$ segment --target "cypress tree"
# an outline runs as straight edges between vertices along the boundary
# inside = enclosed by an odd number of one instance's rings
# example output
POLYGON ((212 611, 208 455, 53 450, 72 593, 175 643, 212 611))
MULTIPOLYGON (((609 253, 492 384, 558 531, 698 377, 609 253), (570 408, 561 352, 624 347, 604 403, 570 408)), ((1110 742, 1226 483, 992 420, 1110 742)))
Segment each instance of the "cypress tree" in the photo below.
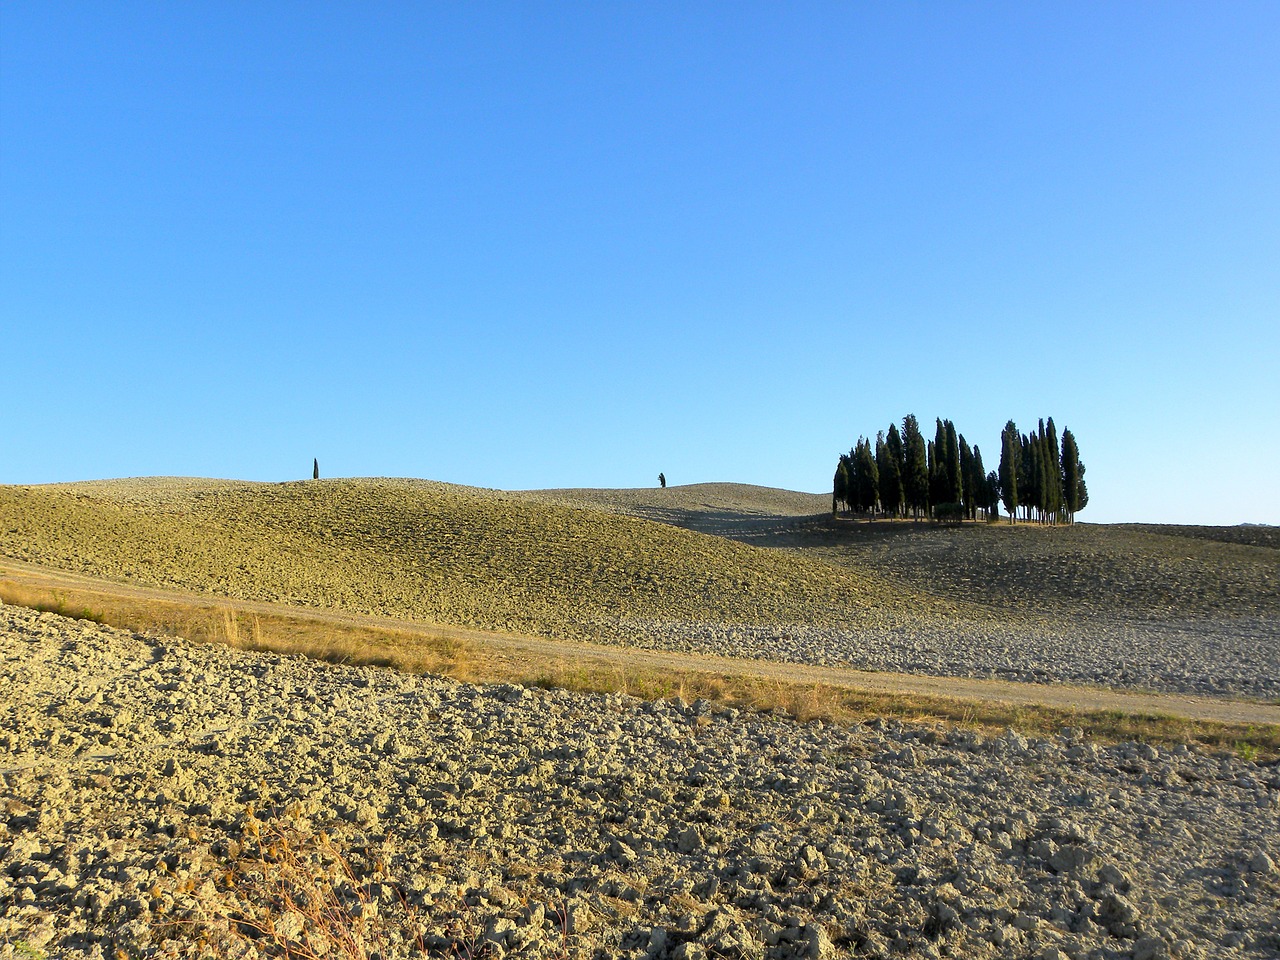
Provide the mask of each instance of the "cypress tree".
POLYGON ((906 458, 904 445, 896 425, 891 423, 888 429, 885 442, 888 453, 897 463, 899 478, 905 476, 906 470, 906 458))
MULTIPOLYGON (((901 472, 898 459, 895 455, 888 439, 881 440, 878 436, 876 457, 879 479, 879 487, 881 507, 884 511, 894 516, 900 516, 903 507, 901 472)), ((896 428, 890 426, 890 436, 897 438, 896 428)), ((902 447, 899 441, 898 448, 902 447)))
POLYGON ((1002 434, 1002 454, 999 466, 999 485, 1001 500, 1013 524, 1019 504, 1018 482, 1021 462, 1021 449, 1016 425, 1010 419, 1002 434))
POLYGON ((861 511, 863 507, 860 499, 859 456, 862 440, 860 437, 858 443, 850 451, 847 458, 848 480, 848 500, 851 511, 861 511))
POLYGON ((1053 419, 1049 417, 1046 424, 1045 441, 1045 452, 1047 456, 1046 477, 1048 486, 1046 500, 1052 522, 1057 523, 1062 520, 1065 509, 1065 501, 1058 436, 1053 419))
POLYGON ((1061 474, 1064 499, 1064 509, 1069 523, 1073 523, 1078 504, 1079 473, 1078 454, 1073 435, 1069 429, 1065 429, 1061 441, 1061 474))
MULTIPOLYGON (((978 448, 978 444, 973 444, 973 482, 974 496, 986 517, 992 516, 992 503, 1000 498, 1000 494, 996 493, 993 485, 987 483, 988 479, 987 468, 982 465, 982 452, 978 448)), ((1000 484, 1000 479, 996 478, 996 489, 1000 484)))
POLYGON ((1043 418, 1039 423, 1038 440, 1038 460, 1041 509, 1041 522, 1046 523, 1053 522, 1055 507, 1055 489, 1057 482, 1056 458, 1050 448, 1050 438, 1043 418))
POLYGON ((959 447, 957 431, 952 421, 944 421, 946 449, 944 463, 946 468, 948 483, 947 497, 950 502, 960 504, 964 503, 964 488, 962 468, 962 459, 959 447))
POLYGON ((998 518, 1000 503, 1000 484, 999 477, 996 471, 991 471, 986 475, 984 484, 985 496, 984 502, 987 518, 998 518))
POLYGON ((929 450, 930 472, 930 508, 950 500, 950 480, 948 466, 949 453, 944 422, 939 418, 936 422, 935 438, 929 450))
POLYGON ((928 507, 929 476, 926 443, 920 431, 918 421, 914 415, 909 415, 903 419, 902 439, 904 446, 905 468, 903 475, 904 494, 906 503, 916 518, 928 507))
POLYGON ((961 493, 965 511, 965 516, 969 519, 975 519, 976 513, 978 484, 975 484, 973 453, 963 435, 957 437, 960 466, 961 493))
POLYGON ((859 456, 862 442, 861 437, 856 445, 847 456, 848 480, 848 495, 847 499, 851 513, 855 513, 864 509, 860 495, 861 481, 859 475, 859 456))
POLYGON ((980 508, 986 513, 989 500, 986 490, 986 484, 987 476, 979 447, 975 443, 970 454, 969 475, 971 479, 971 485, 967 495, 972 498, 972 508, 971 517, 976 519, 976 510, 980 508))
POLYGON ((1032 515, 1031 511, 1035 501, 1035 494, 1034 489, 1035 477, 1032 460, 1031 443, 1029 437, 1025 434, 1021 434, 1019 438, 1019 469, 1017 477, 1017 485, 1019 501, 1022 506, 1024 519, 1030 521, 1032 515))
POLYGON ((1063 431, 1061 459, 1062 481, 1064 496, 1064 505, 1070 522, 1074 522, 1075 514, 1085 507, 1087 500, 1087 489, 1084 482, 1084 464, 1080 461, 1077 441, 1068 427, 1063 431))
POLYGON ((1041 432, 1030 436, 1030 446, 1031 462, 1030 471, 1032 479, 1032 498, 1031 502, 1035 509, 1037 522, 1044 522, 1045 516, 1046 472, 1043 451, 1043 422, 1041 422, 1041 432))
POLYGON ((833 513, 838 513, 839 503, 847 504, 849 500, 849 480, 847 464, 848 460, 847 456, 842 454, 838 463, 833 480, 833 513))
POLYGON ((857 469, 856 473, 857 477, 859 505, 862 510, 874 512, 877 506, 879 498, 879 486, 877 466, 872 451, 870 441, 861 438, 858 447, 857 469))
POLYGON ((924 455, 929 464, 929 512, 933 511, 934 504, 938 504, 938 494, 940 486, 938 482, 938 440, 928 440, 924 448, 924 455))
POLYGON ((1040 502, 1039 506, 1041 523, 1050 523, 1052 518, 1052 500, 1051 461, 1047 448, 1047 437, 1043 429, 1043 422, 1041 422, 1041 430, 1035 439, 1036 447, 1036 461, 1040 502))

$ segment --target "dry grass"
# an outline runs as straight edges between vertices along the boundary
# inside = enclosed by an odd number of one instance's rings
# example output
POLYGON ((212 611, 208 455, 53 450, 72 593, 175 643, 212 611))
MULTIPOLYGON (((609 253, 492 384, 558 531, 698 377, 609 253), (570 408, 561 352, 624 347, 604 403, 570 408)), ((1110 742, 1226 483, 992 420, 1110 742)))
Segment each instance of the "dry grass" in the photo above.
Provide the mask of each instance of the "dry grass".
MULTIPOLYGON (((959 726, 992 735, 1011 728, 1028 735, 1053 736, 1066 727, 1078 728, 1087 737, 1104 742, 1139 741, 1169 745, 1196 744, 1208 749, 1237 753, 1248 759, 1269 761, 1280 758, 1280 726, 1264 724, 1225 724, 1154 714, 1132 714, 1115 711, 1085 711, 907 694, 886 694, 821 683, 801 683, 689 671, 654 673, 606 670, 567 664, 539 675, 534 682, 588 692, 623 692, 649 699, 678 697, 687 701, 703 698, 719 704, 796 719, 851 724, 885 717, 922 725, 959 726)), ((520 683, 522 678, 506 677, 520 683)))
POLYGON ((227 602, 206 602, 125 597, 79 587, 42 587, 0 578, 0 601, 141 633, 184 638, 199 643, 220 643, 239 649, 302 655, 332 663, 392 667, 409 672, 445 675, 461 680, 472 679, 471 645, 446 633, 434 634, 426 630, 397 630, 359 624, 347 624, 299 613, 291 615, 239 611, 227 602))
MULTIPOLYGON (((156 924, 157 939, 178 943, 203 957, 230 958, 248 955, 281 960, 380 960, 400 956, 438 956, 469 960, 503 955, 499 947, 485 938, 486 927, 461 891, 438 894, 409 894, 394 871, 395 844, 343 843, 288 807, 259 819, 251 807, 243 814, 241 839, 223 846, 212 875, 186 879, 180 886, 195 902, 187 916, 156 924)), ((567 911, 543 902, 557 930, 544 955, 566 960, 572 953, 567 911)), ((471 868, 482 865, 485 856, 461 851, 461 862, 471 868)))
POLYGON ((1011 727, 1029 735, 1053 735, 1065 727, 1074 727, 1100 741, 1140 740, 1160 744, 1189 743, 1265 761, 1280 758, 1280 726, 1214 723, 1168 716, 1102 711, 1082 711, 920 695, 878 693, 824 683, 809 683, 695 670, 662 670, 595 660, 588 656, 556 657, 524 655, 420 628, 397 630, 356 623, 334 623, 304 612, 263 614, 238 611, 227 603, 127 598, 88 588, 34 586, 0 578, 0 601, 73 616, 88 612, 94 621, 133 631, 184 637, 199 642, 224 643, 241 648, 304 655, 329 662, 382 666, 415 673, 430 673, 473 682, 514 683, 597 693, 621 693, 645 699, 706 699, 721 705, 799 719, 847 724, 885 717, 920 724, 958 725, 991 734, 1011 727))
POLYGON ((286 810, 281 818, 259 820, 251 807, 244 814, 241 838, 225 845, 226 852, 210 875, 179 881, 177 891, 191 897, 195 905, 184 916, 156 923, 156 939, 174 941, 207 957, 242 956, 247 948, 255 955, 283 960, 365 960, 403 954, 406 944, 425 956, 427 923, 402 893, 389 902, 377 896, 379 888, 397 889, 384 857, 356 866, 328 834, 286 810))

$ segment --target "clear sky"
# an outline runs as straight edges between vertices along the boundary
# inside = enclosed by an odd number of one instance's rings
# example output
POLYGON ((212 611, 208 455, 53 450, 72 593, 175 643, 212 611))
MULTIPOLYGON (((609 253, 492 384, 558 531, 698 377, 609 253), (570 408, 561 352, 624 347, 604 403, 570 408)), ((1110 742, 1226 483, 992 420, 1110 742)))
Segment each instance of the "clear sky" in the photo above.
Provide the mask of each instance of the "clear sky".
POLYGON ((326 476, 413 476, 492 487, 627 486, 724 480, 827 491, 838 453, 907 414, 950 417, 994 468, 1005 420, 1030 428, 1043 415, 1077 434, 1093 500, 1081 520, 1280 522, 1280 3, 696 3, 64 3, 5 1, 0 8, 0 482, 24 483, 154 474, 277 480, 309 476, 314 456, 326 476))

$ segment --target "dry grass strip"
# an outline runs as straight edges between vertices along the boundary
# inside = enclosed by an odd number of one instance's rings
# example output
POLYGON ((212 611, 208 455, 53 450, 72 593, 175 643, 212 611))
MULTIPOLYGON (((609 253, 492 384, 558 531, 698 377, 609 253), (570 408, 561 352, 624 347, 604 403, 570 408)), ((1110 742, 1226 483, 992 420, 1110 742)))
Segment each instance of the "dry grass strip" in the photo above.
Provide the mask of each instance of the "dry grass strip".
POLYGON ((243 649, 302 655, 334 663, 380 666, 415 673, 432 673, 467 682, 536 685, 585 692, 622 693, 647 699, 681 698, 690 701, 702 698, 724 705, 799 719, 846 724, 887 717, 920 724, 957 725, 988 732, 1011 728, 1030 735, 1052 735, 1069 726, 1102 741, 1140 740, 1160 744, 1188 743, 1264 761, 1280 758, 1280 725, 1211 722, 1150 713, 1076 710, 1045 706, 863 690, 818 682, 802 682, 693 669, 663 669, 576 656, 536 654, 421 628, 403 630, 330 619, 319 613, 246 611, 227 601, 123 596, 81 585, 41 585, 0 578, 0 601, 143 633, 178 636, 197 642, 220 643, 243 649))

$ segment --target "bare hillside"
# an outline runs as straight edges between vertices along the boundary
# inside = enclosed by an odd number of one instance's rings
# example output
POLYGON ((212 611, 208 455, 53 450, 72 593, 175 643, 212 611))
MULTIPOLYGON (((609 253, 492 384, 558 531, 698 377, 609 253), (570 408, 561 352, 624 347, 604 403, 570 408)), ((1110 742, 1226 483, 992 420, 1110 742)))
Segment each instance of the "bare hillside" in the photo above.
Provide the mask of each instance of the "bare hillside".
POLYGON ((1238 528, 1093 525, 1053 526, 1002 523, 941 527, 909 522, 834 520, 829 516, 810 519, 778 531, 771 543, 859 570, 874 569, 925 593, 980 602, 999 608, 1053 616, 1191 620, 1255 618, 1280 619, 1280 549, 1260 537, 1240 537, 1238 528))
POLYGON ((759 546, 773 546, 777 538, 786 536, 796 520, 830 512, 830 498, 826 496, 736 483, 705 483, 663 488, 608 489, 570 489, 523 491, 520 495, 544 502, 629 515, 716 536, 726 537, 759 546))
POLYGON ((833 519, 828 496, 727 483, 713 483, 663 489, 529 491, 523 495, 546 501, 598 508, 646 518, 763 547, 787 549, 857 571, 892 578, 907 594, 925 594, 990 605, 1010 616, 1121 616, 1148 619, 1153 617, 1280 616, 1280 531, 1264 526, 1224 527, 1150 524, 1043 526, 1034 524, 978 523, 939 527, 926 522, 833 519))
POLYGON ((340 480, 276 484, 152 478, 0 489, 0 551, 9 556, 109 578, 249 599, 276 600, 441 623, 572 637, 611 636, 633 624, 709 622, 737 624, 818 623, 879 624, 917 604, 878 578, 801 556, 767 551, 626 515, 493 491, 414 480, 340 480))

